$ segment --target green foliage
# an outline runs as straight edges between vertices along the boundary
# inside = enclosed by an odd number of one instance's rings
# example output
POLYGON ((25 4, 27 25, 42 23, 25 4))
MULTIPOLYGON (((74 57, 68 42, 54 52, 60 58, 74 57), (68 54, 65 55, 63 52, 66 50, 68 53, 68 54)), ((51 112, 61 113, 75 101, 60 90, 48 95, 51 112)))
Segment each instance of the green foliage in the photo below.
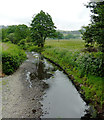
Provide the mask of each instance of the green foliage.
POLYGON ((80 73, 80 76, 84 76, 85 74, 88 75, 88 74, 93 75, 100 76, 104 77, 103 70, 104 72, 104 65, 103 67, 104 63, 104 62, 102 58, 102 53, 100 52, 98 53, 93 53, 95 54, 91 53, 80 53, 80 55, 77 59, 77 67, 79 68, 77 68, 80 73))
POLYGON ((29 36, 28 35, 26 39, 21 39, 19 43, 17 45, 21 47, 21 48, 25 50, 29 50, 30 47, 34 45, 31 41, 31 37, 29 36))
POLYGON ((64 36, 61 32, 57 31, 56 31, 51 38, 56 39, 63 39, 64 37, 64 36))
POLYGON ((63 38, 66 39, 75 39, 77 37, 72 34, 68 34, 63 38))
POLYGON ((96 42, 102 49, 103 52, 104 50, 104 1, 100 2, 88 2, 90 3, 86 6, 89 8, 91 8, 92 15, 91 16, 91 24, 87 25, 89 26, 83 27, 84 29, 82 32, 83 37, 82 37, 88 45, 90 42, 91 44, 96 42))
POLYGON ((8 29, 4 28, 2 30, 2 42, 5 38, 6 40, 7 34, 7 30, 8 29))
POLYGON ((18 46, 11 44, 4 44, 3 42, 2 60, 2 67, 3 73, 7 74, 8 75, 13 73, 19 66, 26 58, 26 56, 25 52, 18 47, 18 46))
POLYGON ((16 41, 15 42, 16 44, 20 42, 20 40, 25 39, 26 39, 27 36, 29 36, 29 29, 26 25, 22 24, 24 25, 18 25, 15 30, 15 35, 16 41))
POLYGON ((9 41, 11 41, 11 43, 15 43, 16 37, 15 39, 15 34, 14 33, 10 33, 9 36, 8 34, 6 39, 4 39, 4 42, 9 41), (7 41, 7 39, 8 39, 8 40, 7 41))
POLYGON ((94 26, 93 28, 91 25, 84 27, 83 28, 81 31, 82 35, 83 35, 82 38, 84 41, 85 39, 86 47, 93 46, 95 42, 93 36, 93 32, 91 31, 94 31, 94 26))
POLYGON ((55 27, 51 17, 48 13, 46 13, 41 10, 40 13, 37 14, 33 19, 31 25, 31 35, 34 42, 35 40, 35 44, 42 47, 44 46, 45 40, 48 36, 49 37, 53 36, 53 35, 55 31, 55 28, 57 27, 55 27))
POLYGON ((36 46, 32 45, 34 46, 30 46, 28 50, 31 52, 33 51, 36 52, 41 53, 43 50, 43 48, 36 46))
POLYGON ((2 29, 2 40, 3 42, 7 42, 10 41, 11 43, 18 44, 22 39, 26 39, 26 38, 30 37, 30 28, 23 24, 21 25, 15 25, 9 26, 5 28, 2 29))
POLYGON ((9 26, 6 28, 7 32, 7 34, 14 33, 17 27, 17 25, 13 25, 9 26))
POLYGON ((2 30, 0 28, 0 43, 2 39, 2 30))

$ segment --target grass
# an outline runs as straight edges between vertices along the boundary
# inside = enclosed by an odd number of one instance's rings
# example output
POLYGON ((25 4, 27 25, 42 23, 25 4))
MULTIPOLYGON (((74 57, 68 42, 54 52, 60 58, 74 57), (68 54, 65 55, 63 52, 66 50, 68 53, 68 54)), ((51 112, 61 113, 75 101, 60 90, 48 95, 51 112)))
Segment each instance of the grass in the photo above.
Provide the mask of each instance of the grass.
POLYGON ((45 46, 48 47, 46 46, 50 47, 49 46, 56 48, 54 47, 61 49, 65 49, 69 51, 73 51, 74 49, 74 51, 81 50, 83 47, 84 49, 84 41, 80 39, 75 39, 65 40, 61 39, 63 40, 52 40, 48 39, 50 40, 46 40, 45 46))
MULTIPOLYGON (((85 74, 82 76, 81 77, 80 70, 77 69, 77 65, 78 66, 76 62, 79 56, 82 56, 80 55, 85 54, 82 50, 84 47, 84 41, 80 40, 50 40, 46 40, 45 47, 44 51, 42 53, 44 56, 52 60, 57 63, 64 68, 66 72, 70 75, 71 74, 73 75, 75 79, 74 82, 77 84, 79 84, 82 94, 84 94, 85 97, 88 102, 89 100, 91 104, 95 106, 97 110, 101 112, 102 107, 104 103, 103 84, 104 86, 104 77, 96 76, 97 75, 92 75, 88 74, 88 75, 85 74)), ((93 53, 95 57, 98 53, 93 53)))

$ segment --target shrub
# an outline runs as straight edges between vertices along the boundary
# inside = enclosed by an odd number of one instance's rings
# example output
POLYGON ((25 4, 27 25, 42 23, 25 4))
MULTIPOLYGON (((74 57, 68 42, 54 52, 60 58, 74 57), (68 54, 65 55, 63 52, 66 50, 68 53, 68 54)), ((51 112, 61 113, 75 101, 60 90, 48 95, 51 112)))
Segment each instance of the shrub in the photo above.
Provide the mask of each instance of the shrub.
POLYGON ((2 55, 2 69, 3 73, 7 74, 8 75, 12 74, 16 69, 17 71, 17 69, 22 62, 26 59, 26 55, 24 51, 19 48, 19 47, 15 45, 9 44, 6 44, 7 47, 9 45, 9 48, 7 50, 3 50, 2 55))
POLYGON ((28 51, 29 49, 30 53, 31 51, 38 52, 40 53, 43 49, 43 48, 36 46, 32 45, 34 46, 29 47, 28 51))
POLYGON ((102 76, 100 77, 104 76, 103 72, 104 70, 104 65, 103 67, 104 63, 102 56, 102 54, 103 53, 99 52, 95 54, 91 53, 81 54, 78 58, 76 62, 77 62, 77 64, 78 68, 77 68, 81 74, 81 76, 85 75, 85 74, 89 75, 88 74, 100 76, 102 76))

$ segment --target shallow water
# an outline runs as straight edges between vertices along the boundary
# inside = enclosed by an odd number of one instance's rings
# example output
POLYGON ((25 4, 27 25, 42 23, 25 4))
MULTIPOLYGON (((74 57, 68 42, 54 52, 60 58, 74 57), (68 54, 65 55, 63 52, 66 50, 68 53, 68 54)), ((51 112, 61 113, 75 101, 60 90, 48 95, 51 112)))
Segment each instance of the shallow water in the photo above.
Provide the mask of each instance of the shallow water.
POLYGON ((45 92, 46 92, 44 96, 43 95, 43 100, 41 102, 43 105, 42 110, 43 108, 43 116, 42 114, 41 118, 80 118, 86 114, 85 110, 87 110, 89 108, 80 96, 80 95, 73 84, 72 83, 70 79, 61 71, 57 68, 55 67, 45 59, 41 58, 41 56, 40 55, 36 53, 31 53, 33 54, 36 66, 37 72, 33 73, 32 75, 33 77, 37 77, 37 79, 42 80, 43 80, 47 83, 49 87, 46 88, 45 92))
POLYGON ((82 99, 76 89, 68 78, 62 71, 57 70, 54 74, 54 79, 53 77, 49 79, 48 79, 46 83, 48 83, 50 87, 46 90, 46 94, 43 97, 43 102, 42 100, 43 107, 43 111, 48 111, 48 113, 46 112, 47 113, 43 115, 42 118, 81 118, 85 113, 85 109, 88 109, 88 105, 87 107, 86 104, 82 99))

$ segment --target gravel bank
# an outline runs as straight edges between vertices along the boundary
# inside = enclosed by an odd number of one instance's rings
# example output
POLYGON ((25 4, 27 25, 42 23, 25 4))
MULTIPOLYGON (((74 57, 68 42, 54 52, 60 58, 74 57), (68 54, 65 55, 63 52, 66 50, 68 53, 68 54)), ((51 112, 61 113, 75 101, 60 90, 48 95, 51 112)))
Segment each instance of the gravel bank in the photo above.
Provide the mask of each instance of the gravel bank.
POLYGON ((27 53, 27 55, 28 59, 24 62, 16 72, 12 75, 4 77, 3 80, 2 85, 3 83, 2 92, 2 117, 5 118, 40 118, 40 117, 42 114, 41 103, 39 101, 41 100, 44 93, 45 83, 41 80, 37 80, 39 79, 35 78, 30 81, 30 74, 34 72, 36 72, 36 67, 33 55, 31 54, 33 53, 27 53))

